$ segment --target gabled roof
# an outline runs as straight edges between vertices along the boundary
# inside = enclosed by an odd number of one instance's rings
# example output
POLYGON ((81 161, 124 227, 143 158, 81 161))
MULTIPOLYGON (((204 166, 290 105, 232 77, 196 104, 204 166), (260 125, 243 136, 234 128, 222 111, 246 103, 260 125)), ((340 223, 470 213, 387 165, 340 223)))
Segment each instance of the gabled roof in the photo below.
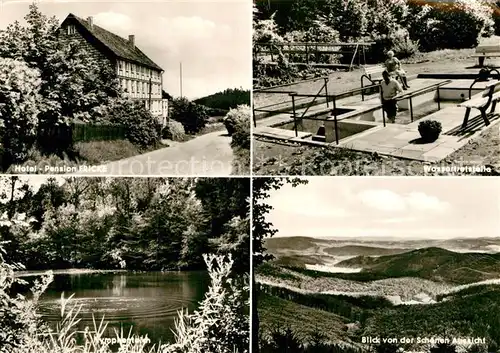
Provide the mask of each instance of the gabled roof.
POLYGON ((91 27, 87 21, 70 13, 64 21, 65 22, 69 19, 73 19, 91 35, 98 41, 101 43, 117 57, 130 61, 135 62, 154 69, 163 71, 163 69, 154 62, 136 46, 132 47, 127 39, 125 39, 105 29, 94 24, 91 27))

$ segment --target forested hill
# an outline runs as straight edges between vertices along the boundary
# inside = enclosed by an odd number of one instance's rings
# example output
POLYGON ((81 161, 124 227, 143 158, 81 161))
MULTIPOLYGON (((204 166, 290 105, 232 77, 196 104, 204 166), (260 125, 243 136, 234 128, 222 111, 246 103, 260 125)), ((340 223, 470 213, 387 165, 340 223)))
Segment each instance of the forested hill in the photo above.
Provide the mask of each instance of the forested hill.
POLYGON ((417 277, 450 283, 462 284, 476 282, 489 279, 495 279, 500 278, 500 253, 495 254, 475 253, 460 253, 434 247, 408 251, 400 254, 376 257, 360 256, 340 262, 338 266, 358 267, 362 267, 363 271, 387 275, 393 277, 410 276, 417 277))
POLYGON ((68 178, 62 183, 50 178, 37 189, 13 177, 2 177, 0 181, 3 201, 0 205, 0 244, 5 250, 5 261, 12 263, 21 263, 28 269, 54 269, 77 268, 147 270, 204 269, 202 254, 210 252, 232 254, 238 271, 249 272, 249 202, 249 179, 172 178, 68 178))
POLYGON ((224 110, 228 110, 232 108, 235 108, 239 105, 250 105, 250 91, 239 88, 234 89, 227 89, 223 91, 204 97, 194 100, 195 103, 206 106, 210 108, 224 110))

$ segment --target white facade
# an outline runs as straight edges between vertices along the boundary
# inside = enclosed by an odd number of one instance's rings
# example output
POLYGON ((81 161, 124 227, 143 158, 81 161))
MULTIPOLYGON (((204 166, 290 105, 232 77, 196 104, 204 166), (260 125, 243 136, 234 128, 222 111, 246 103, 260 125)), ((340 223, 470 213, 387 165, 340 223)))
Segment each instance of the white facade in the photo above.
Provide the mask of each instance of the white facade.
MULTIPOLYGON (((164 103, 162 99, 162 72, 138 64, 122 60, 117 60, 116 72, 120 82, 120 84, 125 96, 135 100, 140 100, 145 101, 146 106, 154 116, 165 117, 164 103)), ((168 115, 168 109, 166 111, 168 115)))

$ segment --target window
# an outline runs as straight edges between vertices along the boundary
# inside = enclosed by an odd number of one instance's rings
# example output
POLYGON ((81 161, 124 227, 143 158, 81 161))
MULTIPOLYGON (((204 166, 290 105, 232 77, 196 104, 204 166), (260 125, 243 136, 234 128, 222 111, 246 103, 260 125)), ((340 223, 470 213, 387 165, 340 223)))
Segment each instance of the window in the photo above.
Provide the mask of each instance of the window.
POLYGON ((67 28, 67 33, 68 35, 72 35, 76 33, 76 29, 74 25, 68 25, 67 28))

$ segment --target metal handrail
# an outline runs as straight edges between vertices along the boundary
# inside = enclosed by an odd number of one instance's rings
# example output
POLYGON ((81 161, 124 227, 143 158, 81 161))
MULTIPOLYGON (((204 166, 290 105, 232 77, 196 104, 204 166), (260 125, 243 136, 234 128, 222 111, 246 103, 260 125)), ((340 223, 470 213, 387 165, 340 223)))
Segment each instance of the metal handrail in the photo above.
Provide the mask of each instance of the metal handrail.
MULTIPOLYGON (((284 43, 272 43, 273 45, 280 46, 335 46, 370 46, 376 43, 374 42, 358 42, 360 43, 355 42, 351 43, 327 42, 288 42, 284 43)), ((269 44, 267 43, 255 43, 254 46, 269 46, 269 44)))
MULTIPOLYGON (((477 77, 473 82, 469 88, 469 100, 471 99, 472 95, 472 89, 474 85, 478 82, 483 82, 480 80, 484 79, 481 77, 477 77)), ((494 71, 496 71, 497 75, 497 80, 500 81, 500 72, 495 68, 490 68, 486 77, 488 79, 491 75, 492 77, 491 73, 494 71)))
MULTIPOLYGON (((313 106, 317 99, 319 95, 320 96, 324 89, 326 92, 326 96, 328 92, 327 89, 329 79, 328 77, 324 77, 324 83, 318 92, 314 97, 310 104, 308 104, 306 108, 302 114, 301 115, 299 119, 302 120, 304 116, 308 111, 311 106, 313 106)), ((296 137, 298 137, 297 124, 297 119, 295 105, 295 97, 300 95, 296 92, 289 94, 292 98, 292 102, 293 116, 295 132, 296 137)), ((328 99, 327 97, 326 102, 327 107, 329 106, 328 99)))
POLYGON ((418 90, 402 94, 395 99, 398 101, 408 99, 410 104, 410 111, 411 123, 414 119, 413 108, 413 103, 412 98, 421 95, 431 92, 435 90, 437 91, 437 96, 438 110, 441 110, 440 97, 440 87, 450 83, 453 80, 444 80, 444 81, 434 84, 430 86, 424 87, 418 90))

